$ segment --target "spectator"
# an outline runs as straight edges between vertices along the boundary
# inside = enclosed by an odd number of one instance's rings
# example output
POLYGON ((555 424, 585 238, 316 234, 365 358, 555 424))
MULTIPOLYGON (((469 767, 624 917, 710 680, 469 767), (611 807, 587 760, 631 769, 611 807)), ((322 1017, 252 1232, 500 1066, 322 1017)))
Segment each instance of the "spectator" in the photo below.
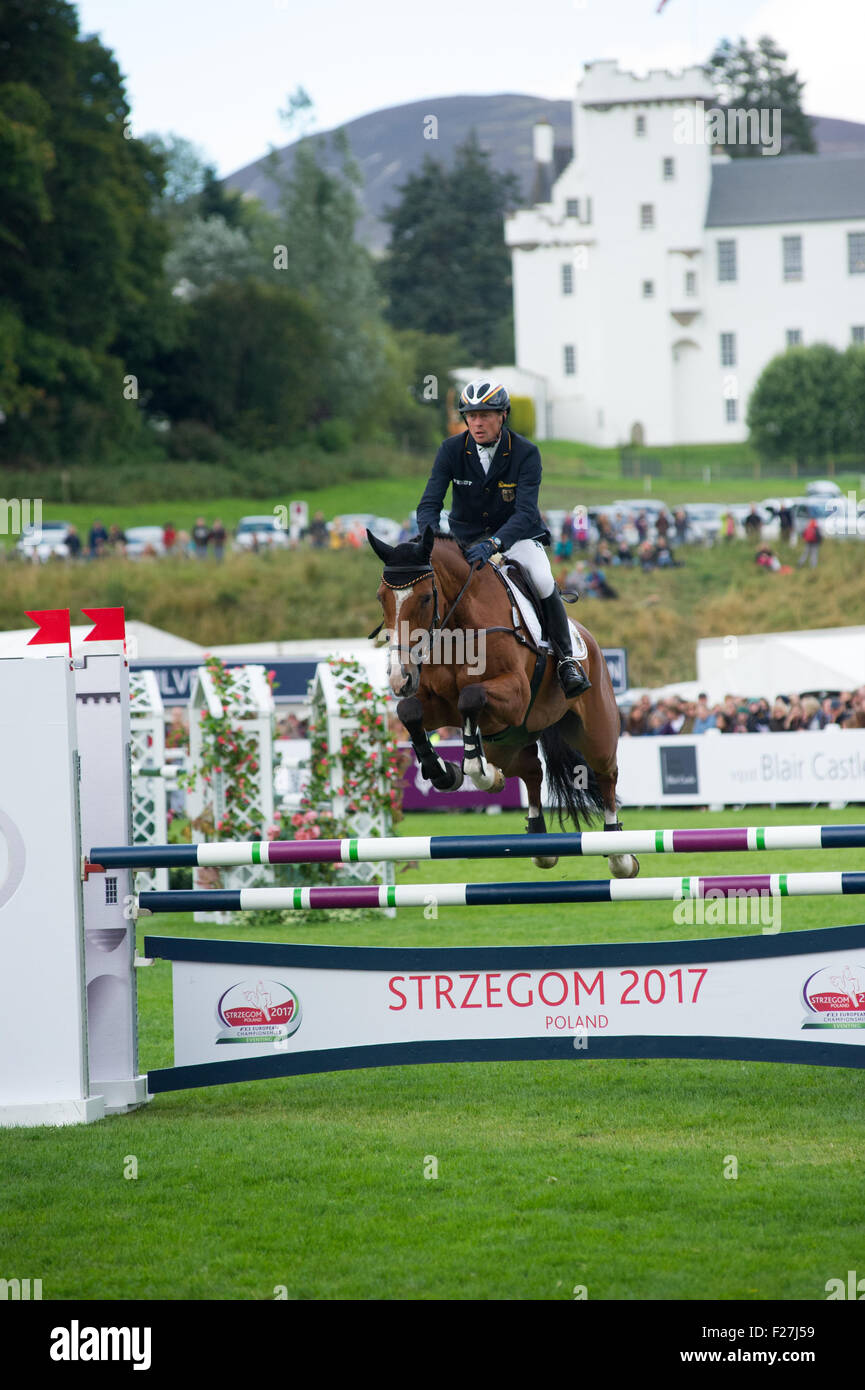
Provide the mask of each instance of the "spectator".
POLYGON ((191 537, 195 555, 198 558, 202 559, 206 557, 208 544, 211 537, 210 529, 203 517, 198 517, 192 530, 191 537))
POLYGON ((655 565, 659 568, 678 567, 682 567, 684 562, 675 559, 669 547, 666 542, 660 542, 655 549, 654 560, 655 565))
POLYGON ((223 560, 227 535, 226 529, 220 519, 216 519, 213 524, 210 534, 210 539, 213 541, 215 557, 218 563, 223 560))
POLYGON ((696 701, 688 701, 683 704, 683 719, 679 731, 683 735, 691 735, 696 732, 697 709, 696 701))
POLYGON ((646 540, 640 543, 638 551, 640 567, 644 571, 651 571, 654 567, 655 550, 650 541, 646 540))
POLYGON ((777 573, 788 574, 792 573, 792 568, 787 565, 782 565, 780 560, 771 548, 767 546, 763 546, 756 552, 755 559, 757 565, 762 567, 768 571, 777 573))
POLYGON ((610 543, 606 540, 602 540, 598 545, 595 558, 595 562, 600 565, 613 563, 613 553, 610 543))
POLYGON ((631 709, 626 720, 625 731, 629 736, 642 736, 648 733, 648 722, 651 709, 651 703, 648 695, 644 695, 631 709))
POLYGON ((112 554, 124 555, 126 548, 126 535, 116 523, 112 523, 109 528, 107 544, 108 548, 112 554))
POLYGON ((758 700, 750 702, 747 714, 747 728, 749 732, 760 733, 770 731, 770 723, 768 715, 768 709, 764 707, 765 702, 758 700))
POLYGON ((94 523, 90 530, 88 540, 88 547, 89 553, 92 558, 97 558, 103 554, 108 542, 108 532, 101 521, 97 519, 94 523))
POLYGON ((708 698, 705 693, 700 693, 696 703, 694 725, 693 730, 694 734, 702 734, 711 729, 717 728, 717 714, 709 709, 708 698))
POLYGON ((163 528, 163 546, 166 553, 171 554, 177 540, 177 532, 172 522, 167 522, 163 528))
POLYGON ((736 526, 735 519, 731 511, 728 511, 721 516, 721 529, 726 542, 730 542, 735 538, 736 530, 736 526))
POLYGON ((756 506, 752 505, 750 510, 744 521, 744 526, 746 537, 750 540, 760 540, 762 529, 762 519, 760 515, 757 511, 756 506))
POLYGON ((722 733, 733 733, 736 724, 737 708, 735 697, 729 694, 724 697, 723 703, 718 713, 718 727, 722 733))
POLYGON ((624 538, 620 540, 616 553, 613 558, 614 565, 621 566, 631 566, 633 563, 633 555, 627 542, 624 538))
POLYGON ((812 567, 817 567, 819 547, 822 541, 822 536, 816 518, 812 515, 802 531, 803 551, 799 561, 799 567, 803 566, 808 561, 812 567))
POLYGON ((82 543, 76 526, 70 525, 67 532, 65 542, 67 547, 69 558, 76 562, 80 558, 82 550, 82 543))
POLYGON ((576 548, 584 553, 587 550, 589 542, 589 534, 588 517, 584 508, 579 507, 575 509, 573 537, 576 548))
MULTIPOLYGON (((322 510, 317 510, 305 533, 305 537, 309 539, 312 548, 323 549, 327 547, 328 537, 328 529, 322 510)), ((403 526, 399 538, 399 543, 409 539, 413 533, 408 520, 403 526)))
POLYGON ((679 508, 674 514, 675 544, 683 544, 687 543, 688 528, 688 521, 687 514, 683 508, 679 508))
POLYGON ((820 702, 813 696, 804 696, 801 703, 802 711, 802 721, 800 725, 800 729, 811 731, 821 730, 825 725, 825 720, 820 709, 820 702))
POLYGON ((793 533, 794 527, 794 519, 792 510, 785 502, 778 511, 781 541, 786 544, 790 544, 793 533))
POLYGON ((617 599, 619 595, 617 591, 608 584, 603 570, 598 567, 589 572, 587 579, 588 591, 590 595, 602 599, 617 599))
POLYGON ((555 555, 556 559, 566 564, 570 560, 573 550, 573 542, 572 535, 566 533, 563 525, 560 537, 555 546, 555 555))
POLYGON ((803 727, 803 720, 804 716, 799 696, 797 695, 791 695, 789 703, 789 709, 787 719, 787 725, 788 731, 794 732, 803 727))
POLYGON ((645 511, 641 511, 636 518, 635 523, 638 539, 640 545, 648 539, 649 524, 645 511))
POLYGON ((666 543, 668 534, 670 529, 670 519, 665 510, 662 510, 657 517, 656 526, 656 535, 659 543, 666 543))
MULTIPOLYGON (((417 527, 412 525, 411 518, 407 518, 402 524, 398 538, 398 544, 403 544, 411 540, 417 533, 417 527)), ((327 540, 327 528, 324 522, 323 513, 319 511, 315 515, 313 522, 307 534, 311 533, 316 523, 320 518, 324 528, 324 538, 319 546, 314 539, 313 543, 314 548, 325 548, 327 540)))
POLYGON ((789 730, 790 705, 783 697, 779 696, 775 700, 769 722, 769 730, 773 732, 784 732, 789 730))
POLYGON ((584 561, 577 561, 572 569, 566 577, 565 583, 567 588, 576 592, 581 596, 587 594, 589 587, 588 577, 584 561))

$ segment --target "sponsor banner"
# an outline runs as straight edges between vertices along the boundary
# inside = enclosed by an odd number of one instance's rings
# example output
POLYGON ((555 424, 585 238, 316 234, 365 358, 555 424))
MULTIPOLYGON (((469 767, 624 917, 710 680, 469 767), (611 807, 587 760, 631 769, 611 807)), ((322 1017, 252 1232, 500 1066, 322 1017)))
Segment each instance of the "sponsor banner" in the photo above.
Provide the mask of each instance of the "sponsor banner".
POLYGON ((146 937, 145 954, 174 961, 175 1069, 149 1074, 150 1090, 366 1065, 570 1055, 731 1057, 865 1067, 865 925, 779 935, 616 946, 421 949, 341 948, 146 937))
POLYGON ((618 740, 618 792, 624 805, 717 805, 820 804, 861 800, 865 779, 865 730, 828 729, 814 732, 653 737, 625 737, 618 740))

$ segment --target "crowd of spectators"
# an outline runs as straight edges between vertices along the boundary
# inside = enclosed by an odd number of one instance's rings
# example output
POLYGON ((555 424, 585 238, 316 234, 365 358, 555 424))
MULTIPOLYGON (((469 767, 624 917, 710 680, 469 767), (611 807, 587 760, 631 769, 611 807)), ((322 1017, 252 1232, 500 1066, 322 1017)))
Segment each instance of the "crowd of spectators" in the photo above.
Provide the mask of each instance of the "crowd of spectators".
POLYGON ((693 702, 676 695, 653 703, 648 695, 643 696, 630 708, 620 707, 621 730, 624 735, 643 736, 696 735, 715 730, 725 734, 764 732, 788 732, 821 730, 833 723, 845 729, 865 728, 865 685, 854 691, 842 691, 837 695, 777 695, 772 705, 764 698, 751 699, 729 694, 713 706, 704 693, 693 702))

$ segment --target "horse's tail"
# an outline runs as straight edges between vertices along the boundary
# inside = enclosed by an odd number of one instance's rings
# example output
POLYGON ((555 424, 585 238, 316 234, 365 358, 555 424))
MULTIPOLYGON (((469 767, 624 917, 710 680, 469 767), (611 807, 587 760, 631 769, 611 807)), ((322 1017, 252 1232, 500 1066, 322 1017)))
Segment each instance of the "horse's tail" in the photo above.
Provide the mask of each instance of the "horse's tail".
POLYGON ((570 817, 577 828, 604 814, 604 805, 598 781, 593 771, 565 739, 559 725, 552 725, 539 735, 544 755, 548 782, 552 798, 552 808, 558 816, 560 826, 564 828, 566 817, 570 817))

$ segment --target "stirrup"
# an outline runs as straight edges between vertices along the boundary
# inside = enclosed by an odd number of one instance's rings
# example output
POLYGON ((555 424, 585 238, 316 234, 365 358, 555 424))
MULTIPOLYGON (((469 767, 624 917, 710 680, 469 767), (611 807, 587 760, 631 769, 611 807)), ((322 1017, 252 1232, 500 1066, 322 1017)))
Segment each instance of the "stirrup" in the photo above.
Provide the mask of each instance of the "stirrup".
POLYGON ((557 672, 560 683, 567 698, 572 699, 581 695, 592 688, 591 682, 577 660, 570 656, 561 659, 558 663, 557 672))

